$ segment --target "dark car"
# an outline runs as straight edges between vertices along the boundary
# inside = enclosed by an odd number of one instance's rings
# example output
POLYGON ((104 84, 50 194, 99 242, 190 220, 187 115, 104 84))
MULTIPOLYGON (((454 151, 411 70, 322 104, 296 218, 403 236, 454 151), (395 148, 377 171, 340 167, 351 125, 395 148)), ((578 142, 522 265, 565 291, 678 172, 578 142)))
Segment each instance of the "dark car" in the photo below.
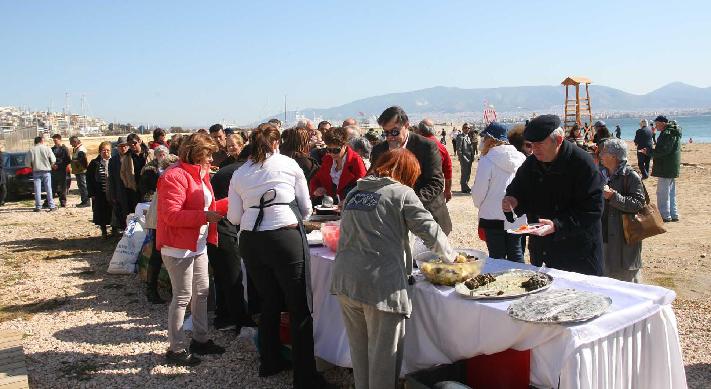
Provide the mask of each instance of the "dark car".
POLYGON ((4 152, 2 155, 4 166, 2 174, 5 174, 8 199, 15 199, 21 196, 32 195, 34 191, 34 186, 32 174, 32 169, 26 166, 26 153, 18 152, 4 152))

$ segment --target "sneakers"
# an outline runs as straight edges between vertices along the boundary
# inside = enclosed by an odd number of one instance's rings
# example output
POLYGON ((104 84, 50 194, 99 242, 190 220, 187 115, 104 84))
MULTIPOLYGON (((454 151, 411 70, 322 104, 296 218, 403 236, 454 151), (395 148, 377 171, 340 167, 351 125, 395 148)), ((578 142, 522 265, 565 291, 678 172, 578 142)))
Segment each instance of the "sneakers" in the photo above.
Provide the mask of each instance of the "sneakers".
POLYGON ((225 348, 220 346, 216 344, 211 340, 205 341, 207 342, 202 343, 192 340, 189 347, 189 352, 200 355, 217 354, 222 354, 225 352, 225 348))
POLYGON ((167 363, 172 365, 181 366, 195 366, 201 363, 201 360, 185 350, 182 350, 178 352, 174 352, 170 350, 166 353, 165 359, 167 363))
POLYGON ((673 217, 669 220, 672 222, 679 222, 679 218, 677 217, 673 217))
POLYGON ((87 200, 86 202, 82 202, 75 206, 78 208, 85 208, 90 206, 90 204, 87 200))
POLYGON ((39 208, 34 208, 34 210, 32 211, 37 212, 41 212, 41 209, 39 208))

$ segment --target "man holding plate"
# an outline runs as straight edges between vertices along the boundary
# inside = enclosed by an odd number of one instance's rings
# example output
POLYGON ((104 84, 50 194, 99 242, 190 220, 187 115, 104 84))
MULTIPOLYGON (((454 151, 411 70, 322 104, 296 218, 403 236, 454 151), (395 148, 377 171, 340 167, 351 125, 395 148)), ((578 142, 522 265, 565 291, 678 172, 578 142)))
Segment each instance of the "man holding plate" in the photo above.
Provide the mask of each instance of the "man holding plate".
POLYGON ((602 253, 602 235, 601 218, 603 209, 602 178, 591 156, 565 139, 560 119, 557 115, 541 115, 531 120, 526 126, 523 137, 532 144, 532 155, 526 159, 507 188, 502 204, 503 211, 521 215, 526 214, 530 223, 537 222, 542 226, 529 230, 531 236, 529 246, 532 265, 539 266, 544 263, 549 267, 591 275, 602 275, 603 270, 602 253))

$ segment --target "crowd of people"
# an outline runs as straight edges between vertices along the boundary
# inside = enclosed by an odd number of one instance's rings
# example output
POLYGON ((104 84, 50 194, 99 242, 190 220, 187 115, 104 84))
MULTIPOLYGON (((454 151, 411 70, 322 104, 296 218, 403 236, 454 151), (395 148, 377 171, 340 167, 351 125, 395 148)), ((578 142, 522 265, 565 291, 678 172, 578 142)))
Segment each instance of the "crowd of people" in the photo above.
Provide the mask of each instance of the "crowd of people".
POLYGON ((35 181, 35 211, 42 209, 41 192, 47 192, 45 207, 54 211, 53 191, 59 194, 60 207, 66 206, 67 176, 72 173, 81 192, 79 207, 92 206, 93 221, 105 237, 120 233, 138 203, 151 203, 145 218, 154 245, 147 272, 146 297, 155 304, 165 303, 156 288, 161 265, 169 271, 172 293, 168 316, 168 363, 191 366, 200 363, 199 355, 222 354, 226 349, 210 340, 207 310, 210 281, 208 265, 213 269, 216 306, 214 328, 239 332, 242 327, 259 326, 259 375, 265 377, 293 368, 294 388, 331 387, 315 368, 311 306, 309 250, 303 223, 316 204, 336 204, 341 215, 341 239, 335 261, 331 291, 338 297, 349 341, 356 387, 395 387, 399 375, 406 319, 413 312, 408 292, 413 266, 409 235, 420 237, 428 248, 450 262, 456 255, 446 238, 453 228, 447 204, 452 198, 452 156, 458 157, 461 166, 460 193, 470 194, 478 213, 478 232, 491 257, 523 263, 526 248, 533 265, 640 282, 641 243, 627 244, 622 229, 622 215, 639 211, 648 200, 643 179, 658 177, 657 202, 664 221, 678 221, 675 179, 679 176, 681 128, 661 115, 654 120, 657 137, 643 119, 635 140, 640 174, 630 165, 626 142, 612 136, 603 121, 596 122, 590 140, 577 125, 566 133, 556 115, 542 115, 510 128, 495 121, 478 130, 468 124, 451 132, 452 155, 446 147, 447 133, 443 128, 438 141, 433 120, 425 119, 413 126, 403 108, 392 106, 377 118, 383 133, 363 132, 352 118, 337 126, 305 120, 286 130, 276 118, 251 130, 233 131, 218 124, 190 135, 175 135, 168 141, 164 130, 156 129, 147 145, 137 133, 99 144, 97 157, 88 162, 86 150, 77 136, 70 138, 71 150, 62 144, 61 136, 54 134, 51 150, 40 136, 26 156, 35 181), (280 353, 279 328, 282 311, 289 312, 293 356, 289 361, 280 353), (188 303, 194 327, 189 345, 181 328, 188 303), (528 223, 542 224, 527 237, 506 232, 528 223), (474 162, 478 166, 470 188, 471 173, 474 162))

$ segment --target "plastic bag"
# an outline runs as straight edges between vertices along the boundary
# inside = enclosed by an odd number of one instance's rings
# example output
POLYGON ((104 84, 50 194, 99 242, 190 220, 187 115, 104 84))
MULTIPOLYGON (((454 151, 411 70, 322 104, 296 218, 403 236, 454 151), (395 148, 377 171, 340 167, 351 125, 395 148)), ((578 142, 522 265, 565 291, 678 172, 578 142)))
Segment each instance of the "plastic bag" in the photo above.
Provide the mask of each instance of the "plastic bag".
POLYGON ((127 217, 127 226, 121 239, 118 243, 111 259, 107 272, 110 274, 130 274, 136 272, 136 265, 141 250, 146 237, 146 232, 143 224, 145 219, 141 216, 136 216, 132 214, 127 217))

